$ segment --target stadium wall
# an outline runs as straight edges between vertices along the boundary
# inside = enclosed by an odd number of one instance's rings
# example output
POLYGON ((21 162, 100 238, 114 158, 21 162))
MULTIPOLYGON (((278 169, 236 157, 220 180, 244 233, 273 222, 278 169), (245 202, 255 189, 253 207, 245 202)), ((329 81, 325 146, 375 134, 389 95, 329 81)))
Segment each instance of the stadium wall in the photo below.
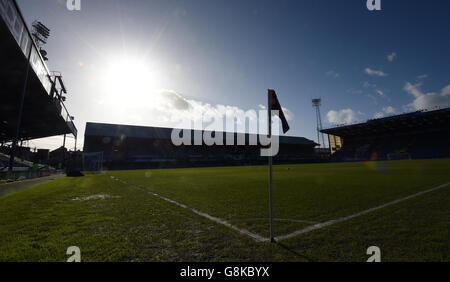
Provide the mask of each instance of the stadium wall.
MULTIPOLYGON (((103 164, 106 169, 133 169, 156 168, 183 167, 225 166, 240 165, 255 165, 267 163, 267 157, 260 157, 260 146, 245 145, 215 146, 176 146, 172 144, 171 137, 172 128, 168 128, 133 126, 92 123, 87 123, 85 132, 84 149, 85 153, 103 152, 103 164)), ((301 163, 318 161, 313 149, 317 144, 310 140, 300 137, 281 137, 280 138, 280 152, 274 159, 274 163, 301 163)), ((246 145, 252 136, 245 133, 246 145)))
POLYGON ((323 132, 329 135, 331 158, 332 161, 355 161, 378 160, 416 159, 429 158, 443 158, 450 157, 450 108, 431 111, 421 111, 379 119, 370 120, 364 123, 342 126, 323 130, 323 132))

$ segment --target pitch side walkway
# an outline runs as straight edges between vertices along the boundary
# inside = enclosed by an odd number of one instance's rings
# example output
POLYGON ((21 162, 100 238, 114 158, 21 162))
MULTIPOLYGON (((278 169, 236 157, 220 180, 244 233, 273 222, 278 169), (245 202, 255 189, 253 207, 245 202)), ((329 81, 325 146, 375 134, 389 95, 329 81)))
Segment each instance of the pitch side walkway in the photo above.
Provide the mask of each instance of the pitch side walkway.
POLYGON ((46 177, 39 178, 27 180, 13 182, 11 183, 0 184, 0 197, 3 197, 14 193, 19 192, 24 190, 38 185, 43 184, 61 177, 65 177, 65 174, 57 174, 59 175, 54 175, 46 177))

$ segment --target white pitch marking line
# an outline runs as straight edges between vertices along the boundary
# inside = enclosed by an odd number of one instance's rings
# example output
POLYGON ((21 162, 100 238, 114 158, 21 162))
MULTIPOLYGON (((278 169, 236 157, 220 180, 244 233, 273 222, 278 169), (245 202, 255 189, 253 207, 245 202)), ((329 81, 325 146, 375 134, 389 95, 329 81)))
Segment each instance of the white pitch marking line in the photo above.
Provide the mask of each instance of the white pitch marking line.
POLYGON ((379 206, 375 207, 347 216, 336 219, 331 220, 313 225, 293 232, 288 234, 282 235, 275 237, 275 240, 278 241, 283 240, 294 237, 298 235, 310 232, 319 229, 338 223, 372 212, 407 200, 438 190, 450 185, 450 181, 449 183, 443 184, 434 188, 413 194, 409 196, 392 201, 379 206))
MULTIPOLYGON (((318 223, 318 222, 306 220, 297 219, 281 218, 274 218, 275 221, 286 221, 299 223, 303 223, 314 224, 318 223)), ((229 221, 232 222, 251 221, 262 220, 269 220, 269 218, 259 217, 256 217, 252 218, 239 218, 231 220, 229 221)))
POLYGON ((225 220, 215 217, 180 203, 169 198, 163 196, 139 186, 134 184, 129 183, 116 177, 112 176, 111 175, 111 179, 113 179, 127 185, 132 186, 142 191, 150 194, 156 197, 166 201, 193 212, 196 214, 206 218, 217 223, 224 225, 242 234, 250 237, 255 240, 259 242, 266 242, 270 241, 270 239, 257 234, 251 232, 245 229, 240 228, 231 224, 225 220))

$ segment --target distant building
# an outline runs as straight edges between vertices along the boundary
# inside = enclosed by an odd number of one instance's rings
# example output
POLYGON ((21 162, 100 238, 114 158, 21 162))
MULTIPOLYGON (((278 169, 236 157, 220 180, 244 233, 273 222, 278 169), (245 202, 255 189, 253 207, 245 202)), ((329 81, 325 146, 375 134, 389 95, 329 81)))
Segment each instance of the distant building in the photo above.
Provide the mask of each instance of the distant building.
POLYGON ((50 150, 46 149, 38 149, 36 154, 35 155, 35 161, 36 163, 47 164, 49 163, 49 156, 50 150))
MULTIPOLYGON (((84 153, 103 152, 103 166, 110 169, 125 169, 148 168, 214 166, 267 164, 267 157, 260 157, 260 146, 244 145, 246 146, 209 146, 205 145, 199 146, 176 146, 172 144, 171 136, 172 128, 166 128, 93 123, 92 123, 87 123, 85 132, 84 153)), ((303 137, 292 137, 280 136, 280 153, 273 159, 277 163, 296 163, 309 162, 317 160, 314 150, 316 143, 303 137)), ((239 134, 244 136, 247 144, 250 137, 256 137, 249 134, 239 134)), ((235 132, 235 141, 237 136, 235 132)))
POLYGON ((57 149, 50 152, 49 155, 49 164, 53 167, 60 169, 66 166, 65 165, 65 164, 68 158, 68 151, 65 147, 61 147, 57 149))
POLYGON ((323 130, 322 132, 328 134, 332 160, 339 161, 386 160, 429 158, 439 158, 450 157, 450 108, 431 111, 421 111, 394 116, 383 118, 370 120, 365 123, 341 126, 323 130))

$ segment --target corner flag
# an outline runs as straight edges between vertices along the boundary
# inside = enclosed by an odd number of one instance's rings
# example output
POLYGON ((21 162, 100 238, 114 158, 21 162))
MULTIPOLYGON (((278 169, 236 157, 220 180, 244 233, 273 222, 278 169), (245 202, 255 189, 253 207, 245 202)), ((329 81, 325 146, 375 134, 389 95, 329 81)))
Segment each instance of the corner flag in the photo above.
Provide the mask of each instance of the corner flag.
POLYGON ((278 111, 278 115, 281 120, 282 123, 283 133, 287 133, 288 132, 290 128, 286 119, 283 111, 281 106, 279 102, 275 91, 269 89, 269 111, 275 110, 278 111))
MULTIPOLYGON (((286 119, 283 111, 281 106, 279 102, 275 91, 270 89, 268 91, 268 136, 272 141, 272 111, 278 111, 278 115, 281 120, 283 129, 283 133, 288 132, 290 128, 286 119)), ((272 170, 273 163, 272 156, 270 153, 268 158, 269 176, 269 201, 270 223, 270 242, 275 243, 274 231, 273 200, 273 168, 272 170)))

